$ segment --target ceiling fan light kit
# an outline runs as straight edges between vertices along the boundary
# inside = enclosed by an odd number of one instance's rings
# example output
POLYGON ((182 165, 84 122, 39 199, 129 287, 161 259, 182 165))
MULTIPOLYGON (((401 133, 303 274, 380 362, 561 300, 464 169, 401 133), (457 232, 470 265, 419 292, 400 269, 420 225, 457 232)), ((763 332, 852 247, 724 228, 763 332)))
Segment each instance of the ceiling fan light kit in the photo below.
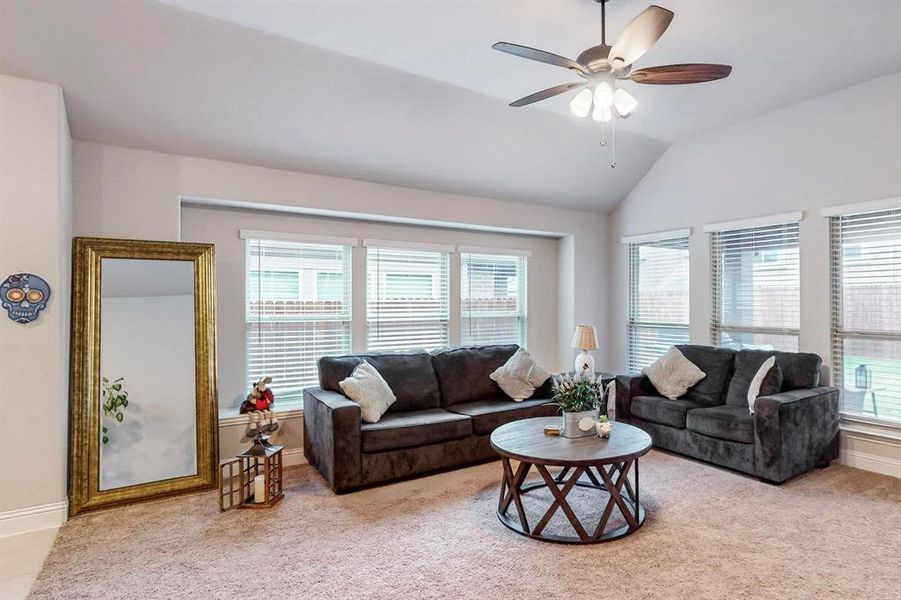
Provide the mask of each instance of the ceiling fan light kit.
MULTIPOLYGON (((521 107, 553 97, 571 90, 581 88, 570 102, 570 109, 578 118, 584 118, 591 114, 593 120, 611 124, 611 136, 615 135, 613 115, 627 119, 636 110, 638 103, 634 96, 620 86, 620 82, 628 80, 639 84, 668 85, 699 83, 725 78, 731 73, 731 66, 716 64, 678 64, 646 68, 632 71, 632 65, 652 47, 668 28, 674 17, 674 12, 653 4, 637 16, 622 30, 612 46, 606 45, 606 17, 605 4, 610 0, 593 0, 601 5, 601 44, 586 49, 574 60, 541 50, 506 42, 497 42, 492 47, 502 52, 568 69, 580 77, 582 81, 558 85, 514 101, 509 106, 521 107)), ((615 167, 615 144, 613 159, 610 167, 615 167)), ((600 145, 607 146, 606 139, 600 145)))

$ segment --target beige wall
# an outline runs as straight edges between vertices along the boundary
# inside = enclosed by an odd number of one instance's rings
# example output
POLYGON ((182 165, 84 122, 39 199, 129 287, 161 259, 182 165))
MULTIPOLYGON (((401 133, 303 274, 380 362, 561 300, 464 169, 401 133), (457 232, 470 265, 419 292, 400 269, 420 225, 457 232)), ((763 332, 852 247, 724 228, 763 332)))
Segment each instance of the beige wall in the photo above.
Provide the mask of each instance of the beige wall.
MULTIPOLYGON (((234 279, 243 276, 243 252, 235 231, 239 228, 323 233, 325 226, 332 235, 421 240, 441 240, 450 243, 528 248, 534 251, 529 301, 530 313, 529 347, 551 368, 567 367, 575 354, 568 346, 576 322, 596 324, 603 348, 595 354, 599 366, 606 364, 606 297, 603 283, 606 266, 606 216, 599 214, 451 194, 123 148, 76 141, 74 151, 75 235, 165 240, 200 239, 217 243, 220 291, 220 318, 219 337, 221 406, 231 406, 243 390, 243 316, 238 309, 243 301, 242 285, 234 279), (181 206, 181 198, 238 202, 257 211, 213 210, 181 206), (480 233, 470 229, 482 227, 557 233, 559 240, 480 233), (332 211, 357 217, 355 221, 285 215, 289 211, 332 211), (371 220, 422 220, 446 226, 426 229, 375 222, 371 220)), ((275 441, 288 447, 288 463, 300 460, 302 417, 293 411, 275 441)), ((228 457, 241 447, 242 419, 225 418, 220 429, 220 454, 228 457)))
MULTIPOLYGON (((705 224, 804 210, 800 227, 801 295, 800 350, 818 353, 830 364, 830 309, 828 224, 820 210, 825 207, 901 196, 901 75, 895 74, 675 143, 612 214, 609 218, 611 358, 611 368, 622 372, 627 366, 628 266, 626 247, 620 243, 621 237, 691 227, 690 248, 690 326, 692 342, 710 344, 711 279, 708 240, 702 229, 705 224)), ((901 474, 901 445, 895 443, 893 453, 895 474, 901 474)), ((885 446, 871 447, 873 453, 885 455, 885 446)), ((864 453, 860 441, 853 450, 864 453)))
POLYGON ((6 391, 0 410, 0 536, 37 527, 56 526, 65 516, 68 422, 70 243, 72 229, 71 144, 62 91, 55 86, 0 75, 0 280, 15 272, 30 272, 45 278, 52 288, 51 299, 37 321, 20 325, 8 319, 5 310, 0 317, 0 373, 6 391))

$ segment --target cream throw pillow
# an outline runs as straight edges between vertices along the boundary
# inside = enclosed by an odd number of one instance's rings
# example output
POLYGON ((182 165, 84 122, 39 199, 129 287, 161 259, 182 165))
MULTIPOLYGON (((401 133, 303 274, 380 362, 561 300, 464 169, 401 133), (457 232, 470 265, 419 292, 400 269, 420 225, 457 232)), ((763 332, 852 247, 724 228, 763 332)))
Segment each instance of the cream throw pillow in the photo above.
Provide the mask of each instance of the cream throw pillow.
POLYGON ((752 379, 749 387, 747 397, 750 413, 754 415, 754 407, 757 398, 760 394, 761 387, 765 378, 769 372, 775 365, 775 356, 771 356, 762 364, 752 379))
POLYGON ((502 391, 516 401, 521 401, 528 397, 550 377, 549 373, 537 364, 527 351, 521 348, 505 363, 488 376, 498 384, 502 391))
POLYGON ((661 395, 671 399, 677 399, 686 393, 688 389, 703 379, 707 375, 684 356, 674 345, 667 352, 664 356, 642 370, 643 374, 648 376, 653 385, 661 395))
POLYGON ((395 395, 382 377, 374 367, 364 360, 357 366, 349 377, 339 382, 340 387, 346 396, 361 406, 362 421, 369 423, 377 423, 381 417, 396 400, 395 395))

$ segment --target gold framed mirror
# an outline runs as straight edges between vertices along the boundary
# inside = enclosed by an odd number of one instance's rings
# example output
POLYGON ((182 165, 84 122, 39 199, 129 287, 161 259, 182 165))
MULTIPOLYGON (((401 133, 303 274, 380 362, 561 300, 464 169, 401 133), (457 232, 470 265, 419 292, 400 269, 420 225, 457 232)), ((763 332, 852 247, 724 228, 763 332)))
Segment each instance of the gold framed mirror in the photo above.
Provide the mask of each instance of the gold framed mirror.
POLYGON ((218 456, 218 416, 216 382, 216 290, 214 245, 208 244, 89 238, 75 238, 73 248, 70 449, 69 487, 71 515, 100 508, 215 487, 218 456))

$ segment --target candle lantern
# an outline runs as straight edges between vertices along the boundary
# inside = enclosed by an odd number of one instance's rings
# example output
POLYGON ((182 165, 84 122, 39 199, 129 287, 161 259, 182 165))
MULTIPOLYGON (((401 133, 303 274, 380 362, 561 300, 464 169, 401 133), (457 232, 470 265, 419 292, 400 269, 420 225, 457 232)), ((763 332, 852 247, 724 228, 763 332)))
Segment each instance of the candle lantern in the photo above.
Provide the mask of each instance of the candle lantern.
POLYGON ((868 389, 872 387, 872 373, 870 368, 864 364, 860 364, 855 371, 855 387, 862 389, 868 389))
POLYGON ((219 506, 221 512, 234 508, 268 508, 283 498, 283 447, 271 445, 260 439, 255 439, 253 445, 246 451, 240 454, 236 458, 220 462, 219 483, 219 506))

